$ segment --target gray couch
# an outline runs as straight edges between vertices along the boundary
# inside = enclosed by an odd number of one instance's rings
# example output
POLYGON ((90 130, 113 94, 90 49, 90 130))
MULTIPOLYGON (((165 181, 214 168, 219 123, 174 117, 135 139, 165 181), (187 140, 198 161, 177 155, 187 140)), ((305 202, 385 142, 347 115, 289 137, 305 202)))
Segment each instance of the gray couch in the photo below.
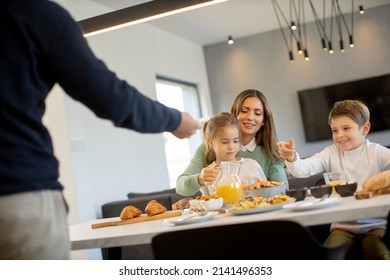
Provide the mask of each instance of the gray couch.
MULTIPOLYGON (((171 205, 184 197, 176 193, 175 189, 162 190, 164 191, 145 193, 133 193, 131 192, 127 194, 128 198, 129 199, 107 203, 102 206, 102 218, 118 217, 125 206, 131 205, 143 210, 149 201, 155 199, 169 210, 172 210, 171 205)), ((149 243, 141 245, 129 246, 110 248, 102 248, 103 259, 142 259, 144 260, 153 259, 152 251, 149 243)), ((289 189, 292 189, 308 187, 309 188, 315 185, 321 185, 323 178, 322 173, 305 178, 288 177, 289 189)), ((327 236, 329 227, 327 226, 312 227, 310 228, 315 236, 321 241, 327 236)), ((193 197, 200 195, 200 193, 196 193, 193 197)))

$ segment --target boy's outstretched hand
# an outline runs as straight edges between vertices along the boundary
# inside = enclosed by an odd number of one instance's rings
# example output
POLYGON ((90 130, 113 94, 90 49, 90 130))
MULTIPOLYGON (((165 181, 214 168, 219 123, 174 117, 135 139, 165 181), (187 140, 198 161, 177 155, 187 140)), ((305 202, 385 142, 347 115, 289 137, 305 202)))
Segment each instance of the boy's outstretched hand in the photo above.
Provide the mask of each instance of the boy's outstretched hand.
POLYGON ((290 162, 292 162, 296 159, 295 144, 293 138, 290 138, 288 142, 279 141, 277 144, 278 150, 278 152, 281 158, 290 162))

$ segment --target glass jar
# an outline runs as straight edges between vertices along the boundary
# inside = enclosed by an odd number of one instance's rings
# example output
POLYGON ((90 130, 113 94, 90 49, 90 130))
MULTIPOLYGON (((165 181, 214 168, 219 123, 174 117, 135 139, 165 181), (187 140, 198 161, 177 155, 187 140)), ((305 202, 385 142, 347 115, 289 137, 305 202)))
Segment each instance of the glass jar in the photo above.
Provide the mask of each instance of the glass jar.
POLYGON ((239 177, 239 172, 242 162, 238 161, 233 162, 221 162, 221 175, 218 179, 215 185, 216 187, 216 196, 223 198, 225 204, 234 203, 239 202, 243 194, 243 190, 241 181, 239 177))

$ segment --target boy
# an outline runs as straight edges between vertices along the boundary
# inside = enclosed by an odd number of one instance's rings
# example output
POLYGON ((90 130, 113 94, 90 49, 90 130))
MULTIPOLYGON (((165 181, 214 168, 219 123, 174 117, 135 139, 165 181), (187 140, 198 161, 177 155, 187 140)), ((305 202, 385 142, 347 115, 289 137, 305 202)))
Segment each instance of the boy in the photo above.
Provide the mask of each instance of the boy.
MULTIPOLYGON (((369 178, 385 170, 390 170, 390 149, 378 144, 369 142, 366 137, 370 130, 370 113, 368 108, 363 102, 356 100, 343 100, 335 103, 328 117, 328 123, 332 131, 333 145, 327 147, 320 152, 306 159, 301 159, 295 149, 295 145, 292 138, 287 142, 278 142, 278 151, 280 155, 285 161, 287 169, 293 176, 300 177, 307 177, 322 172, 330 172, 345 171, 348 180, 358 182, 358 189, 361 189, 364 182, 369 178)), ((331 233, 324 244, 331 246, 338 245, 345 242, 350 243, 350 251, 357 240, 361 240, 365 259, 386 259, 390 258, 388 248, 379 240, 383 235, 385 231, 386 219, 367 219, 357 221, 345 223, 334 223, 331 227, 331 233)))

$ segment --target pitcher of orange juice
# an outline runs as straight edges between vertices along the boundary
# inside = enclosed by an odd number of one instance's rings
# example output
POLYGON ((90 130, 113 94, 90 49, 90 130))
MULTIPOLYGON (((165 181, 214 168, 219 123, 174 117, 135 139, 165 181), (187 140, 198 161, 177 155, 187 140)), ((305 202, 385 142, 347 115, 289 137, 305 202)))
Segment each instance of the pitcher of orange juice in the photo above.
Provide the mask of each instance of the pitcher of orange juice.
POLYGON ((242 198, 243 192, 242 184, 239 176, 239 172, 242 162, 238 161, 232 162, 221 162, 221 175, 215 184, 216 188, 216 196, 223 198, 224 203, 226 204, 238 202, 242 198))

